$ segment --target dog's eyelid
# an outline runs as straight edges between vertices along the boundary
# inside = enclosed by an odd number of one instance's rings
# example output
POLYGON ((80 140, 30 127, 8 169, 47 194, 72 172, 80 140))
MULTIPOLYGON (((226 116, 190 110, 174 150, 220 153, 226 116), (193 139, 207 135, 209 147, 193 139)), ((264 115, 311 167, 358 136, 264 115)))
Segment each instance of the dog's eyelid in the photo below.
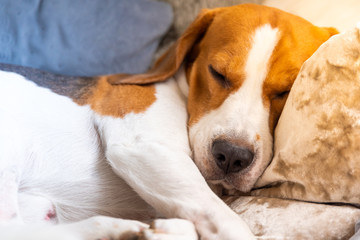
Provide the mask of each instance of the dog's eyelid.
POLYGON ((231 87, 231 83, 224 75, 220 73, 216 70, 215 71, 214 67, 210 64, 208 67, 210 73, 216 81, 220 83, 222 87, 226 88, 230 88, 231 87))
POLYGON ((275 95, 275 98, 280 99, 288 95, 290 91, 291 90, 287 90, 280 92, 275 95))

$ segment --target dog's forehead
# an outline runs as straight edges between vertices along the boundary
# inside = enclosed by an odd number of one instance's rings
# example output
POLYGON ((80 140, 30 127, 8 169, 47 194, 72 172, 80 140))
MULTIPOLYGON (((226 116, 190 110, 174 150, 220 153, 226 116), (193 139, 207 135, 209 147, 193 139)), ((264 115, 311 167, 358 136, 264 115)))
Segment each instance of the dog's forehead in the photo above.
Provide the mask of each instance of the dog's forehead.
MULTIPOLYGON (((299 17, 274 8, 249 4, 232 7, 215 9, 215 16, 201 40, 194 49, 197 57, 195 61, 188 65, 187 77, 191 86, 188 99, 189 125, 195 123, 207 112, 219 108, 226 99, 234 93, 242 90, 246 84, 251 91, 261 92, 257 94, 258 98, 263 100, 263 107, 267 109, 275 122, 282 109, 283 100, 280 104, 274 104, 275 108, 269 109, 271 105, 270 101, 280 94, 290 89, 303 62, 325 41, 333 34, 325 28, 320 28, 299 17), (231 83, 231 88, 222 88, 215 80, 208 68, 212 68, 231 83), (247 65, 252 67, 247 69, 247 65)), ((252 98, 253 95, 245 94, 252 98)))
MULTIPOLYGON (((317 27, 302 18, 280 10, 275 8, 249 4, 238 5, 238 6, 223 8, 219 9, 214 19, 200 44, 200 54, 205 56, 202 58, 209 60, 211 64, 216 65, 217 69, 222 70, 231 79, 235 80, 244 74, 242 67, 245 66, 248 57, 249 51, 252 47, 255 33, 258 29, 266 25, 270 26, 278 31, 278 41, 273 51, 272 57, 269 68, 269 76, 266 80, 266 87, 272 89, 285 88, 293 81, 303 62, 329 37, 329 33, 326 29, 317 27), (279 82, 279 76, 286 75, 286 77, 279 82), (286 79, 287 76, 291 76, 291 80, 286 79)), ((269 39, 263 39, 264 43, 269 39)))
MULTIPOLYGON (((203 60, 207 61, 211 64, 218 70, 224 73, 230 79, 237 81, 243 80, 239 76, 244 76, 243 68, 245 65, 248 57, 249 51, 252 47, 254 35, 257 30, 265 25, 271 26, 271 28, 276 29, 279 33, 279 39, 285 33, 289 33, 289 26, 282 22, 290 21, 295 22, 291 25, 306 25, 300 27, 310 27, 311 24, 305 21, 292 15, 276 9, 257 5, 246 4, 228 8, 222 8, 218 10, 214 19, 200 43, 200 54, 203 60)), ((262 40, 266 42, 267 38, 262 40)), ((275 47, 274 51, 278 50, 275 47)))
POLYGON ((255 30, 262 25, 269 24, 274 28, 282 28, 287 26, 283 24, 281 18, 285 21, 296 21, 296 17, 292 19, 286 18, 292 16, 292 15, 277 9, 268 7, 248 4, 245 4, 232 7, 222 8, 216 10, 215 16, 204 37, 204 44, 214 47, 215 46, 225 46, 239 44, 246 46, 250 41, 249 38, 255 30))

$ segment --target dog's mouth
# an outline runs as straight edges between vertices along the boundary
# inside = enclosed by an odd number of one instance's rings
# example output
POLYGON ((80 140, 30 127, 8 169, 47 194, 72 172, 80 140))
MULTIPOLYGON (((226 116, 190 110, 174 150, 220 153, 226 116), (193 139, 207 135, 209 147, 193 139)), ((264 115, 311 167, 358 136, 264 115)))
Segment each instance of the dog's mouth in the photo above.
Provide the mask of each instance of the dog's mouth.
MULTIPOLYGON (((266 166, 264 166, 261 156, 260 151, 255 152, 253 161, 245 168, 243 168, 239 171, 227 172, 225 171, 215 163, 216 161, 213 157, 209 160, 211 168, 206 170, 205 174, 203 174, 205 178, 210 184, 223 186, 222 187, 227 190, 237 190, 243 192, 249 192, 255 184, 259 177, 260 177, 266 166)), ((201 168, 200 171, 203 172, 201 168)))
POLYGON ((221 179, 223 180, 208 180, 209 183, 216 186, 220 186, 225 189, 228 190, 233 190, 235 189, 233 185, 229 183, 226 179, 221 179))
POLYGON ((251 141, 252 144, 244 144, 243 140, 232 141, 235 146, 229 146, 222 141, 215 140, 204 152, 201 152, 206 154, 197 157, 195 151, 195 161, 207 182, 213 185, 222 186, 223 189, 232 190, 236 190, 242 192, 249 192, 253 187, 262 174, 269 163, 272 155, 272 146, 264 146, 264 143, 260 141, 251 141))

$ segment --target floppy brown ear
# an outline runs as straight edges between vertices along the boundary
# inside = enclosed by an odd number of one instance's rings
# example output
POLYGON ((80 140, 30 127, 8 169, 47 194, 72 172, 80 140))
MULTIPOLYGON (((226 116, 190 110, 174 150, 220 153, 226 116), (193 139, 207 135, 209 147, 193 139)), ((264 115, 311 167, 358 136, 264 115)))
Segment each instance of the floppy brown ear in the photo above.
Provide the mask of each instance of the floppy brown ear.
POLYGON ((192 49, 193 45, 197 42, 198 39, 202 37, 211 23, 215 15, 216 10, 212 10, 204 9, 200 13, 195 20, 187 29, 184 33, 167 51, 159 58, 155 64, 148 72, 141 74, 130 75, 126 74, 121 74, 109 76, 108 79, 109 83, 114 84, 146 84, 164 81, 170 77, 170 76, 174 75, 181 65, 188 52, 192 49))

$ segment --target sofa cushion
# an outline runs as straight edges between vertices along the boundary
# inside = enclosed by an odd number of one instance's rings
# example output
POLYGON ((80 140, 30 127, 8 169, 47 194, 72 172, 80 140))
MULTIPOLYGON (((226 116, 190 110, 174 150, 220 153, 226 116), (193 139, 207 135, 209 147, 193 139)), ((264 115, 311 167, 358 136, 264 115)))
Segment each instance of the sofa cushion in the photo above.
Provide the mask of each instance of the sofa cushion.
POLYGON ((169 27, 172 21, 172 11, 170 6, 166 3, 150 0, 103 0, 81 1, 65 0, 55 1, 33 0, 2 0, 0 10, 0 62, 26 66, 61 74, 89 76, 124 72, 131 73, 139 73, 145 71, 151 63, 153 55, 160 40, 169 27))

